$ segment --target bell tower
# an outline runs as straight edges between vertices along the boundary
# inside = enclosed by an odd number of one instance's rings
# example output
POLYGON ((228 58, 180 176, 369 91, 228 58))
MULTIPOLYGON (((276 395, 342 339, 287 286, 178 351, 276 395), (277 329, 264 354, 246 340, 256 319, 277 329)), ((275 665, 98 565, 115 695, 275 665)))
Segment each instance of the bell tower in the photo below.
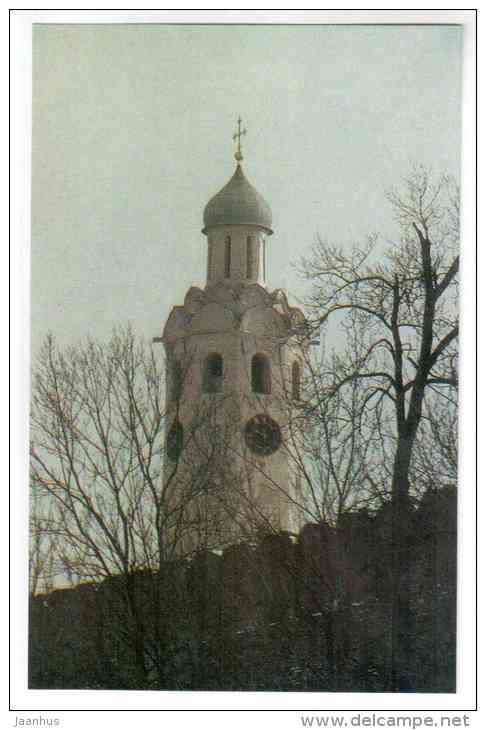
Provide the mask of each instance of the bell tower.
POLYGON ((301 382, 306 344, 304 316, 300 309, 290 306, 282 289, 270 292, 267 287, 267 244, 273 234, 271 208, 246 178, 242 166, 241 138, 245 133, 238 118, 238 128, 233 139, 237 142, 235 171, 229 181, 206 205, 203 217, 207 249, 206 287, 190 287, 183 305, 174 307, 158 340, 164 343, 167 365, 167 431, 164 479, 179 506, 181 521, 187 529, 186 548, 212 548, 250 537, 258 531, 295 531, 300 521, 294 506, 299 503, 299 481, 296 468, 296 434, 293 419, 299 407, 301 382))

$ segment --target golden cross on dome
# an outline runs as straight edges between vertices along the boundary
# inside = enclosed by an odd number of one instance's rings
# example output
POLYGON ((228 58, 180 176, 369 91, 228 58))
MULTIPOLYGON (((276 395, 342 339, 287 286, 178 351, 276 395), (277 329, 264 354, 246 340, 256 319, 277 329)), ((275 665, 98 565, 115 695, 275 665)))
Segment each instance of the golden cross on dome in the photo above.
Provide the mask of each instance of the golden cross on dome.
POLYGON ((242 118, 239 116, 237 121, 238 125, 238 130, 233 136, 234 141, 238 140, 237 145, 237 149, 234 156, 238 163, 244 158, 241 151, 241 137, 246 134, 246 129, 241 129, 242 118))

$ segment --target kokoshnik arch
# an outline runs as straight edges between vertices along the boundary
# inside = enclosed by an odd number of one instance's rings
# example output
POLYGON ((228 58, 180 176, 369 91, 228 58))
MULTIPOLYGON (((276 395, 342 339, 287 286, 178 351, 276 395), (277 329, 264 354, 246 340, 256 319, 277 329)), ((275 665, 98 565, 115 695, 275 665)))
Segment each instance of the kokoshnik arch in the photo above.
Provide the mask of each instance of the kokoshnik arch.
POLYGON ((271 208, 247 179, 242 168, 241 138, 246 132, 238 119, 236 162, 236 168, 230 180, 206 205, 202 232, 207 238, 207 280, 204 288, 190 287, 182 306, 173 307, 160 338, 154 338, 165 345, 167 366, 167 408, 168 426, 164 480, 172 482, 171 491, 185 508, 182 520, 188 526, 186 546, 213 548, 248 536, 255 530, 297 530, 300 522, 294 505, 299 502, 299 480, 295 464, 295 441, 290 426, 292 414, 299 403, 302 372, 307 344, 305 317, 300 309, 289 306, 285 293, 280 289, 270 292, 267 287, 267 246, 273 233, 271 208))

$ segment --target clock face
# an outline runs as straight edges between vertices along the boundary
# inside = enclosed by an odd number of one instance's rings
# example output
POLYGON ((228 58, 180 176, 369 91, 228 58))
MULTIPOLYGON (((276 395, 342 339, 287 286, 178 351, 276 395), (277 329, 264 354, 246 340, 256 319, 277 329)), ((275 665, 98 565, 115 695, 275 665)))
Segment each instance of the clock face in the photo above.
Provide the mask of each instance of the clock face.
POLYGON ((245 429, 245 441, 249 449, 259 456, 267 456, 277 451, 281 444, 282 439, 279 425, 271 418, 265 414, 259 414, 250 419, 247 423, 245 429))
POLYGON ((183 428, 181 423, 176 420, 173 423, 168 433, 166 443, 166 453, 170 460, 175 461, 179 459, 183 444, 183 428))

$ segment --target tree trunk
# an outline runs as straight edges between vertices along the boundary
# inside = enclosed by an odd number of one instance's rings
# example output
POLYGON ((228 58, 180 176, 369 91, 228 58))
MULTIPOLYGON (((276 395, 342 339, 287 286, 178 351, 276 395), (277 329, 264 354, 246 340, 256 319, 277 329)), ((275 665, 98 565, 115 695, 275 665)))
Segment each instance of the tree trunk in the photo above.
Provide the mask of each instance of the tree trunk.
POLYGON ((389 681, 389 690, 395 692, 413 691, 413 683, 410 670, 413 650, 412 615, 410 602, 411 584, 410 508, 409 495, 409 481, 408 477, 413 441, 409 434, 405 432, 399 439, 395 461, 393 488, 392 531, 392 596, 391 669, 389 681))

